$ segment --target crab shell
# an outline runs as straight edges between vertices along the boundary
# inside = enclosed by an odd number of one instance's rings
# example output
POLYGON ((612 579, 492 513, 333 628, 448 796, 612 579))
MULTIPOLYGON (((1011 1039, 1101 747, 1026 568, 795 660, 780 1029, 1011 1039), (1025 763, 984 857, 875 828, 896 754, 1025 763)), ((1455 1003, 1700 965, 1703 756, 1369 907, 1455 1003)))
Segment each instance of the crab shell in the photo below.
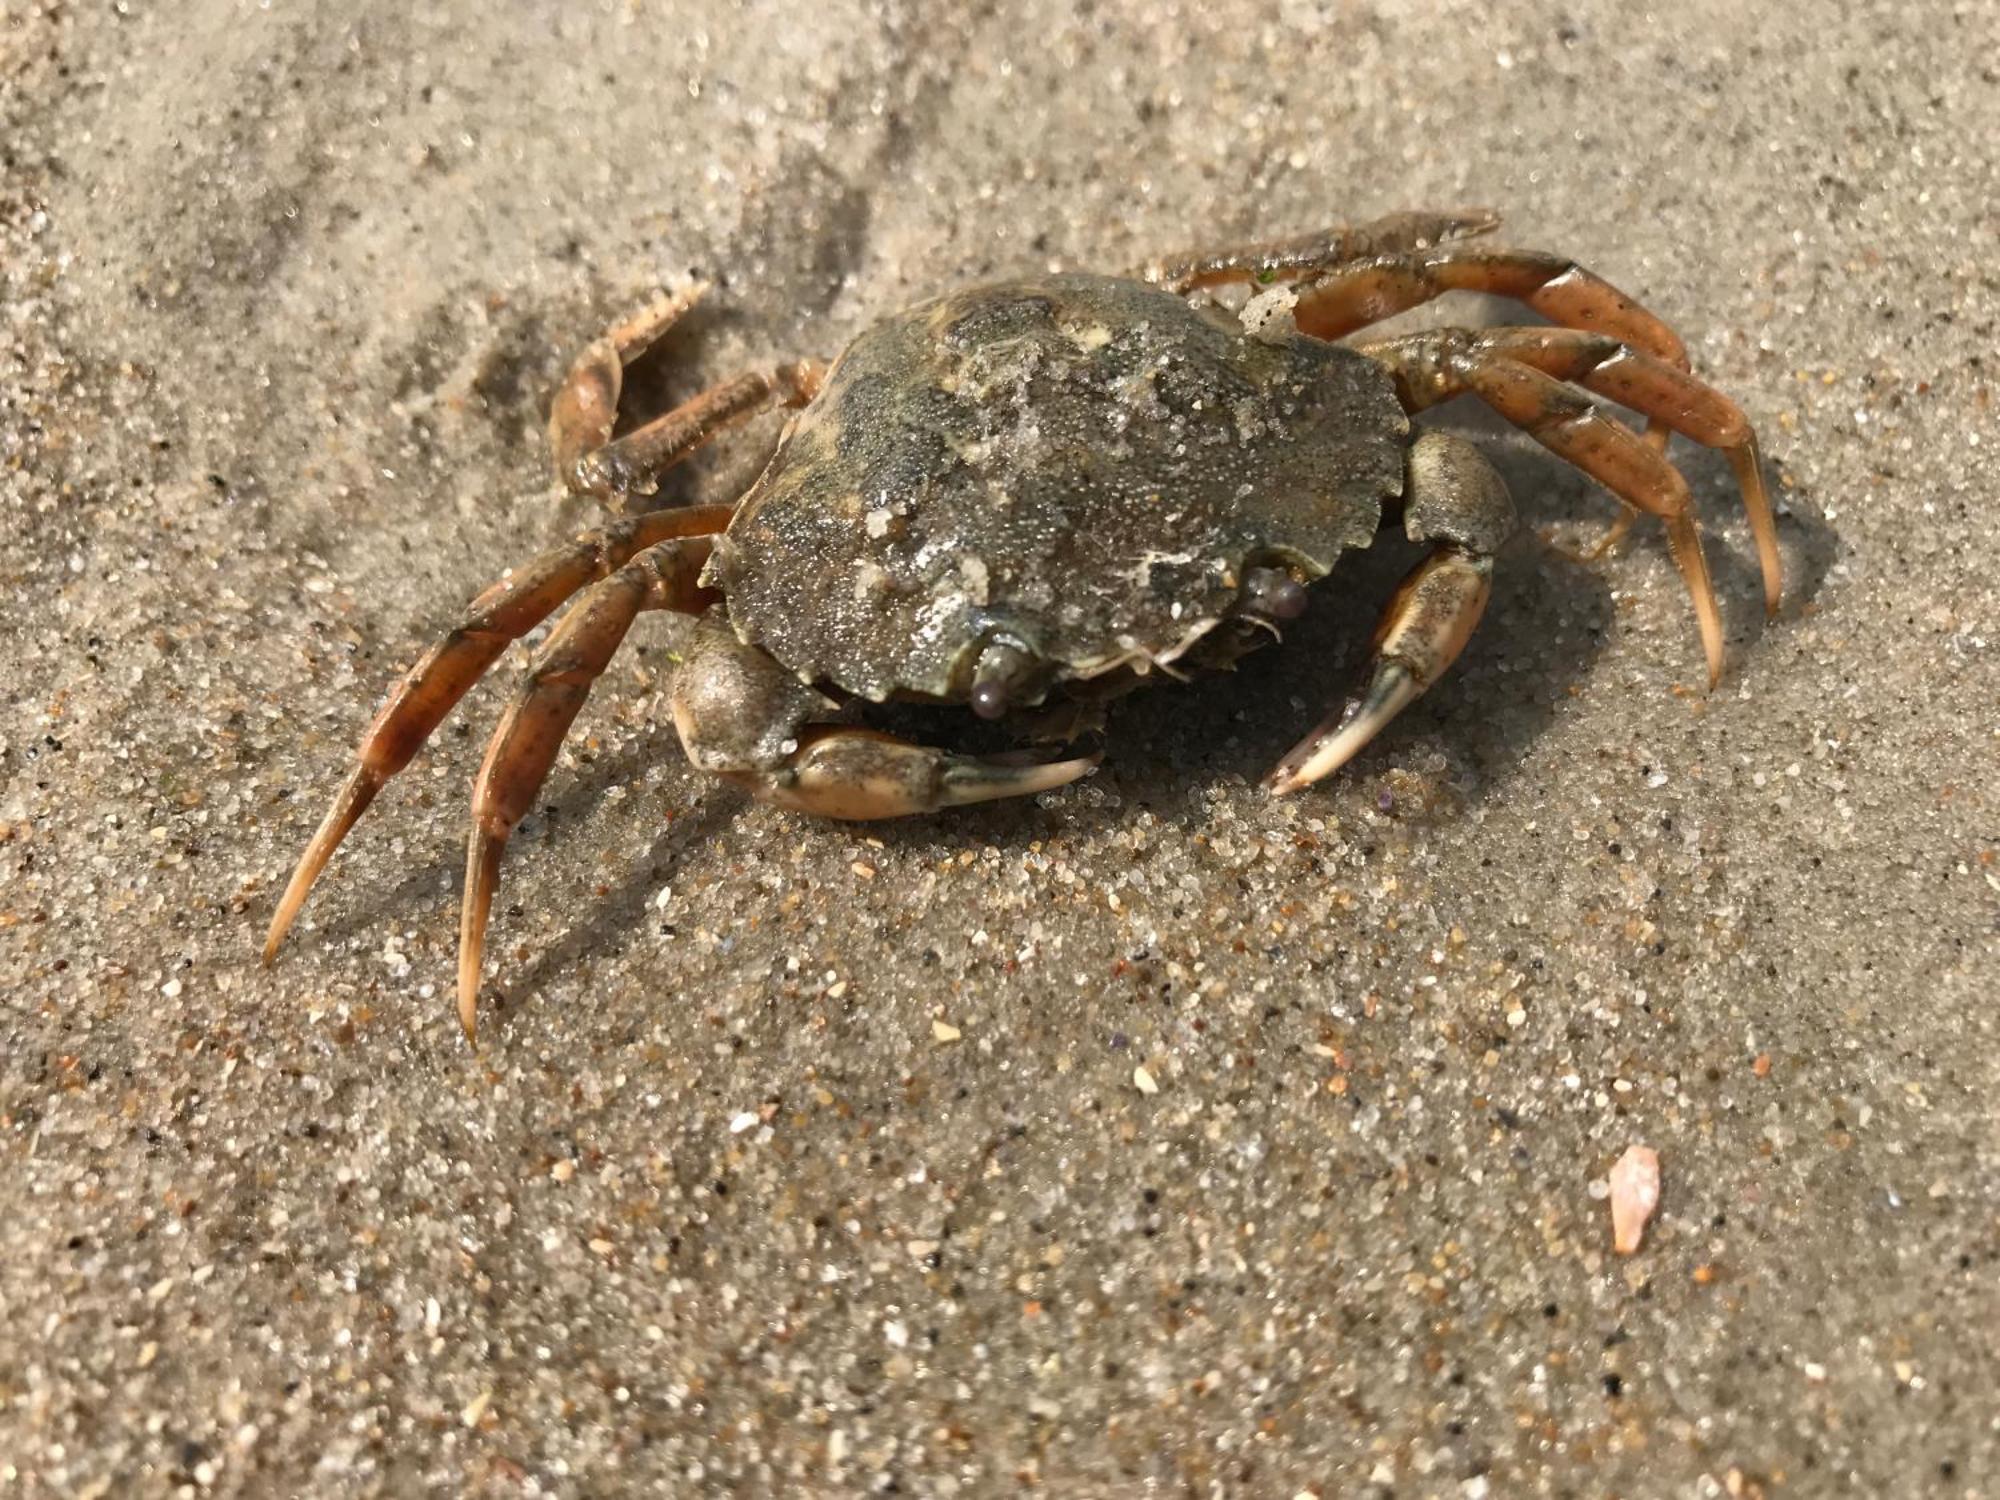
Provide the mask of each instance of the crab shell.
POLYGON ((876 700, 965 701, 982 650, 1009 645, 1038 663, 1025 700, 1064 680, 1173 663, 1239 607, 1247 568, 1274 565, 1305 581, 1326 575, 1344 550, 1367 546, 1402 484, 1408 422, 1384 368, 1347 348, 1295 335, 1250 337, 1233 317, 1132 280, 1064 273, 959 291, 918 305, 863 332, 833 366, 818 397, 798 415, 716 546, 702 581, 722 589, 732 629, 805 682, 876 700))

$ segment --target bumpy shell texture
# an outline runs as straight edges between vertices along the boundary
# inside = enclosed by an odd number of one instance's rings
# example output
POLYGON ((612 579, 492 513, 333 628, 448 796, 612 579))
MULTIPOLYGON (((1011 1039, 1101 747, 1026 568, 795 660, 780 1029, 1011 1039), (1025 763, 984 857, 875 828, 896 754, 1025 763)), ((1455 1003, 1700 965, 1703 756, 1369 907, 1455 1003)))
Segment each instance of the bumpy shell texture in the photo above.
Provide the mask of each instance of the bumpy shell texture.
POLYGON ((1384 501, 1400 492, 1406 421, 1385 371, 1353 351, 1296 336, 1253 340, 1230 317, 1137 282, 1089 275, 1055 275, 964 290, 917 306, 864 332, 838 361, 816 401, 798 416, 714 553, 707 576, 724 590, 732 626, 800 677, 879 701, 897 695, 962 701, 981 648, 1002 641, 1038 655, 1050 681, 1176 658, 1231 609, 1247 564, 1285 563, 1314 578, 1375 535, 1384 501))

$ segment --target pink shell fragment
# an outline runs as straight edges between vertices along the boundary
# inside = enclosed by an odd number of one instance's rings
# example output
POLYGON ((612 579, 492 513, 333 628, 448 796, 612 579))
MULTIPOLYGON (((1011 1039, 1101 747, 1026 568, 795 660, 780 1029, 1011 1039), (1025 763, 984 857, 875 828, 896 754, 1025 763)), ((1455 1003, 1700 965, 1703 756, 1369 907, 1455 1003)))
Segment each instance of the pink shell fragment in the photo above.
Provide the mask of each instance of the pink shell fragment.
POLYGON ((1645 1228, 1658 1205, 1661 1181, 1658 1154, 1649 1147, 1633 1144, 1615 1163, 1609 1174, 1609 1198, 1615 1249, 1619 1254, 1630 1255, 1640 1248, 1645 1228))

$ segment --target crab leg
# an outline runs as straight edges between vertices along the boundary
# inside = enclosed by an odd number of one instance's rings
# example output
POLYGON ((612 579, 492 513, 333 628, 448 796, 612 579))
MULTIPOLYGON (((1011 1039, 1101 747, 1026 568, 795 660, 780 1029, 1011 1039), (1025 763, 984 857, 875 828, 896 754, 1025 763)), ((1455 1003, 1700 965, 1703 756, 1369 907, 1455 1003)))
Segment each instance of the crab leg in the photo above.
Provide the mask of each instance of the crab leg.
POLYGON ((502 856, 512 830, 531 807, 579 710, 641 611, 665 609, 698 615, 716 596, 699 586, 699 575, 713 545, 710 536, 680 536, 647 549, 587 591, 537 651, 525 679, 493 733, 474 787, 473 816, 461 918, 458 997, 460 1019, 469 1040, 473 1037, 483 943, 502 856))
POLYGON ((660 475, 714 436, 775 404, 803 407, 816 392, 825 368, 816 361, 800 361, 749 372, 702 391, 666 414, 614 441, 611 436, 617 417, 625 369, 646 352, 705 295, 709 285, 698 282, 682 291, 660 298, 586 347, 576 358, 551 407, 549 432, 555 467, 568 489, 621 508, 630 497, 654 493, 660 475))
MULTIPOLYGON (((1569 258, 1539 251, 1506 251, 1446 244, 1427 250, 1384 256, 1338 268, 1301 291, 1294 313, 1298 328, 1314 336, 1334 340, 1456 290, 1474 291, 1519 301, 1565 327, 1606 333, 1683 370, 1689 363, 1682 340, 1669 325, 1620 290, 1569 258)), ((1649 423, 1644 440, 1657 450, 1664 451, 1669 433, 1659 422, 1649 423)))
POLYGON ((1337 226, 1290 239, 1176 253, 1161 257, 1140 270, 1140 278, 1178 293, 1231 282, 1270 283, 1324 270, 1350 262, 1426 250, 1447 241, 1488 233, 1499 226, 1499 216, 1491 210, 1477 208, 1452 212, 1409 212, 1393 214, 1358 226, 1337 226))
POLYGON ((1404 527, 1411 539, 1436 544, 1403 583, 1384 614, 1373 645, 1371 681, 1360 701, 1330 716, 1284 756, 1265 781, 1267 789, 1281 795, 1300 789, 1340 769, 1400 712, 1430 687, 1457 658, 1481 617, 1489 595, 1494 554, 1515 528, 1515 510, 1497 473, 1472 444, 1449 434, 1425 431, 1413 442, 1408 456, 1404 527))
POLYGON ((1366 352, 1390 365, 1406 403, 1414 411, 1459 394, 1475 394, 1510 422, 1605 485, 1629 507, 1664 519, 1670 548, 1694 604, 1712 688, 1719 679, 1722 662, 1721 625, 1686 481, 1657 448, 1599 410, 1577 387, 1544 371, 1554 370, 1728 455, 1737 478, 1757 543, 1768 611, 1775 610, 1783 586, 1775 533, 1754 436, 1738 408, 1687 373, 1610 340, 1569 330, 1519 329, 1481 335, 1448 329, 1373 345, 1366 352))
MULTIPOLYGON (((1468 390, 1462 371, 1468 362, 1515 361, 1606 397, 1703 446, 1723 452, 1736 476, 1757 548, 1768 614, 1775 614, 1782 598, 1782 573, 1772 512, 1753 430, 1741 410, 1723 394, 1686 371, 1604 335, 1559 328, 1499 328, 1475 333, 1457 329, 1434 330, 1363 346, 1360 351, 1391 366, 1405 407, 1415 413, 1468 390)), ((1622 534, 1634 512, 1627 509, 1610 541, 1622 534)))
POLYGON ((577 355, 552 401, 548 429, 557 474, 575 487, 571 477, 578 459, 609 442, 616 421, 625 367, 639 359, 707 294, 709 283, 697 281, 675 293, 664 293, 639 312, 605 332, 577 355))
POLYGON ((1723 663, 1722 626, 1687 484, 1677 469, 1629 428, 1603 414, 1583 394, 1523 363, 1499 360, 1470 367, 1466 373, 1466 389, 1553 452, 1588 473, 1633 507, 1664 519, 1670 552, 1682 575, 1696 615, 1711 689, 1719 682, 1723 663))
POLYGON ((299 861, 278 904, 263 949, 264 961, 271 960, 332 854, 389 778, 407 766, 441 721, 513 641, 529 633, 582 587, 609 574, 645 549, 671 538, 718 532, 729 523, 730 507, 713 506, 653 513, 584 533, 564 546, 545 553, 481 594, 468 606, 460 621, 407 672, 381 707, 361 741, 356 764, 299 861))
POLYGON ((1567 257, 1536 251, 1506 251, 1447 243, 1428 250, 1383 256, 1337 267, 1301 290, 1293 316, 1302 332, 1334 340, 1459 289, 1517 300, 1564 327, 1606 334, 1684 370, 1689 366, 1684 344, 1671 327, 1632 298, 1567 257))
POLYGON ((630 433, 582 455, 564 472, 572 490, 621 507, 631 496, 654 494, 661 475, 716 435, 777 404, 795 408, 806 405, 818 389, 825 367, 814 361, 800 361, 742 374, 704 391, 664 415, 630 433))

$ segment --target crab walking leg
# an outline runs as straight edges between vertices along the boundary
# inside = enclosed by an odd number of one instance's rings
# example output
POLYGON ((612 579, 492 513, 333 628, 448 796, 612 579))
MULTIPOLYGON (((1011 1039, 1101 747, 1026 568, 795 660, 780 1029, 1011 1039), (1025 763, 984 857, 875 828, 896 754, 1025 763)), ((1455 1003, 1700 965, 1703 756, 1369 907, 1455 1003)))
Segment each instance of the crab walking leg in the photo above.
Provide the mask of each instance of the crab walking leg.
MULTIPOLYGON (((1335 270, 1301 291, 1293 314, 1300 330, 1320 338, 1337 339, 1456 290, 1474 291, 1518 301, 1565 327, 1608 334, 1679 368, 1689 368, 1684 343, 1669 325, 1611 284, 1567 257, 1536 251, 1506 251, 1446 244, 1429 250, 1381 257, 1335 270)), ((1657 419, 1650 421, 1643 440, 1657 452, 1665 452, 1669 433, 1657 419)))
POLYGON ((1412 540, 1436 544, 1402 584, 1384 614, 1373 645, 1371 680, 1360 701, 1330 716, 1288 752, 1265 780, 1266 789, 1280 795, 1296 791, 1340 769, 1449 668, 1471 636, 1488 601, 1494 555, 1516 528, 1516 510, 1498 474, 1473 445, 1451 434, 1425 431, 1412 443, 1407 460, 1403 527, 1412 540))
POLYGON ((664 609, 697 614, 716 597, 699 585, 699 575, 713 545, 711 536, 682 536, 647 549, 586 592, 537 651, 526 678, 493 733, 473 790, 473 816, 461 918, 458 982, 459 1017, 469 1040, 474 1036, 475 1011, 484 939, 502 856, 512 830, 531 807, 577 714, 641 611, 664 609))
MULTIPOLYGON (((1591 475, 1628 506, 1663 519, 1670 551, 1691 598, 1704 650, 1710 688, 1719 682, 1723 661, 1721 622, 1686 481, 1665 456, 1621 423, 1605 415, 1582 391, 1514 358, 1491 356, 1457 361, 1452 370, 1463 391, 1476 396, 1551 451, 1591 475)), ((1775 538, 1759 544, 1767 569, 1776 566, 1775 538)), ((1753 447, 1743 450, 1746 465, 1757 462, 1753 447)), ((1767 597, 1774 574, 1766 572, 1767 597)))
POLYGON ((1601 413, 1585 395, 1529 366, 1507 359, 1472 365, 1465 371, 1468 390, 1554 453, 1587 472, 1632 507, 1664 519, 1670 553, 1682 575, 1696 615, 1711 689, 1719 682, 1724 658, 1721 622, 1686 481, 1671 463, 1630 429, 1601 413))
POLYGON ((1457 290, 1475 291, 1521 302, 1561 326, 1608 335, 1684 370, 1689 366, 1683 341, 1666 323, 1629 296, 1567 257, 1537 251, 1505 251, 1448 244, 1427 251, 1387 256, 1334 269, 1301 290, 1293 314, 1300 330, 1315 337, 1336 339, 1457 290))
POLYGON ((362 738, 356 763, 299 861, 278 904, 262 952, 270 962, 332 854, 388 780, 405 768, 454 706, 512 642, 527 634, 584 586, 609 574, 640 552, 670 538, 716 532, 728 525, 730 508, 714 506, 646 515, 588 532, 532 561, 483 593, 468 606, 462 619, 407 672, 390 694, 362 738))
POLYGON ((804 360, 748 372, 703 391, 666 414, 624 436, 582 454, 563 471, 570 489, 618 508, 631 497, 654 494, 660 475, 718 434, 775 405, 802 408, 816 394, 827 367, 816 361, 804 360))
POLYGON ((675 293, 663 293, 645 308, 600 336, 577 355, 552 401, 548 428, 557 475, 568 482, 578 459, 609 442, 616 421, 625 368, 643 355, 708 293, 709 283, 698 281, 675 293))
POLYGON ((815 395, 825 367, 815 361, 797 361, 743 374, 702 391, 668 413, 614 441, 611 436, 617 420, 624 372, 707 293, 707 283, 697 283, 680 292, 663 296, 586 347, 577 357, 552 403, 549 432, 556 471, 571 491, 617 506, 632 496, 653 494, 661 474, 721 432, 774 405, 803 406, 815 395))
MULTIPOLYGON (((1361 346, 1361 351, 1390 367, 1405 407, 1415 413, 1468 390, 1465 368, 1470 364, 1512 360, 1602 395, 1703 446, 1724 452, 1736 477, 1758 553, 1768 615, 1776 613, 1782 598, 1782 574, 1774 521, 1754 432, 1743 412, 1723 394, 1690 373, 1604 335, 1559 328, 1501 328, 1483 331, 1440 329, 1361 346)), ((1628 508, 1602 549, 1628 529, 1634 513, 1628 508)))
POLYGON ((1429 249, 1445 242, 1490 233, 1501 221, 1493 210, 1476 208, 1457 211, 1424 211, 1397 213, 1357 226, 1336 226, 1289 239, 1174 253, 1159 258, 1141 269, 1139 278, 1177 293, 1232 282, 1268 283, 1293 278, 1349 262, 1429 249))

